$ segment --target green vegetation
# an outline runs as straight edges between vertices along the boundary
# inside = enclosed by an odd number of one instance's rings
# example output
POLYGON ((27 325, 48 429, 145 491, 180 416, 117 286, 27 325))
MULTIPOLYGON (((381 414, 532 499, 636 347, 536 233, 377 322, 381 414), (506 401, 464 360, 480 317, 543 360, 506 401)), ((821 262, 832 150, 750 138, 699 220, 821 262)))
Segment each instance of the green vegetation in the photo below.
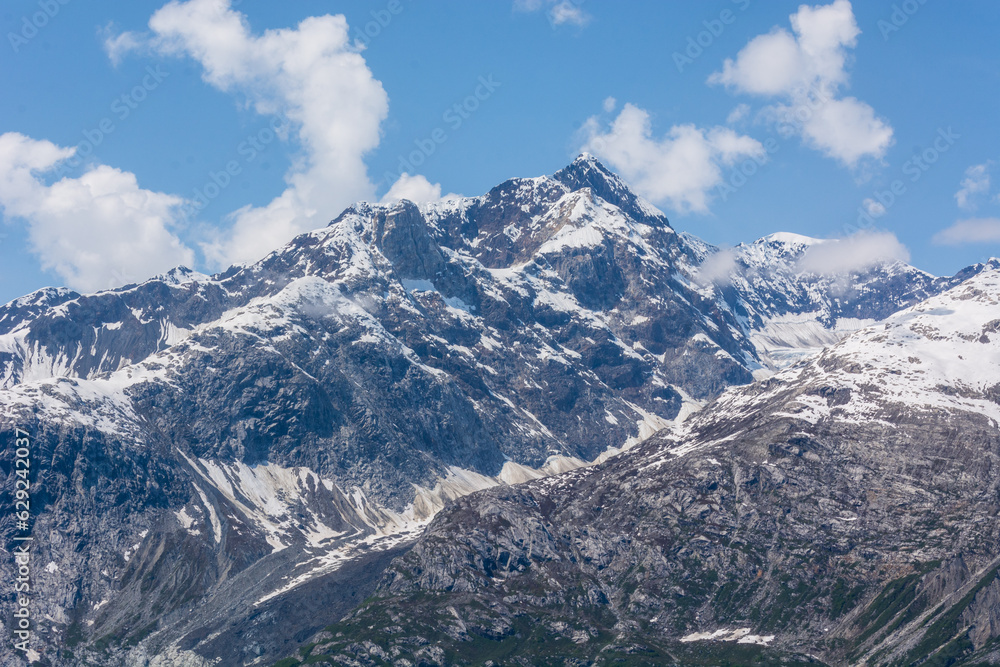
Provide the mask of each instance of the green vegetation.
POLYGON ((831 595, 830 620, 836 620, 857 606, 864 594, 866 587, 860 584, 848 589, 847 582, 842 578, 839 577, 832 590, 831 595))
POLYGON ((974 646, 968 638, 967 633, 952 640, 921 665, 928 667, 950 667, 957 664, 961 658, 970 654, 974 650, 974 646))
MULTIPOLYGON (((910 654, 909 660, 912 661, 930 654, 936 647, 945 646, 934 656, 935 661, 940 656, 950 659, 971 651, 972 647, 965 634, 955 637, 961 629, 958 625, 959 618, 972 602, 981 590, 995 581, 997 577, 999 568, 994 568, 975 585, 960 601, 939 617, 928 628, 921 641, 910 654)), ((954 662, 943 662, 938 664, 947 665, 954 664, 954 662)), ((926 662, 928 665, 937 663, 926 662)))
POLYGON ((597 665, 632 667, 663 665, 682 665, 694 667, 745 667, 755 665, 818 665, 815 661, 804 657, 788 656, 767 647, 725 642, 696 642, 685 644, 654 639, 642 631, 626 639, 612 629, 618 620, 605 607, 539 608, 520 608, 516 617, 494 616, 486 606, 444 594, 419 593, 412 596, 371 600, 349 620, 326 628, 334 638, 300 652, 317 654, 300 660, 288 658, 276 663, 275 667, 295 667, 313 664, 336 664, 331 656, 352 655, 369 641, 391 659, 385 660, 369 653, 366 658, 376 665, 389 665, 403 657, 416 664, 438 664, 478 667, 491 663, 496 667, 521 666, 556 667, 593 661, 597 665), (456 633, 456 618, 444 607, 448 601, 472 614, 463 614, 465 631, 456 633), (432 659, 420 651, 438 647, 442 652, 432 659))
POLYGON ((906 609, 916 599, 916 590, 924 573, 918 571, 890 582, 859 617, 856 622, 857 627, 865 628, 856 641, 859 646, 877 633, 887 628, 894 617, 906 609))
POLYGON ((65 637, 65 643, 70 648, 77 646, 84 638, 82 627, 78 621, 74 621, 67 629, 65 637))
POLYGON ((158 621, 154 621, 136 632, 129 636, 125 642, 127 646, 136 646, 144 639, 150 635, 154 631, 158 625, 158 621))

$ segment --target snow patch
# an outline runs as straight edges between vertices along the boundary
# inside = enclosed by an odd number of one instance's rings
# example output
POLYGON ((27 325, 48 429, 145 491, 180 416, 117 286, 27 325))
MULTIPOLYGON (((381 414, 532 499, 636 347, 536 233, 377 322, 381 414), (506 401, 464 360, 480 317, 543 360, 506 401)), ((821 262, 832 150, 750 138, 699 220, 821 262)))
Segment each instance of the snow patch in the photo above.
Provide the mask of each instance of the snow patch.
POLYGON ((719 629, 712 632, 695 632, 681 638, 680 641, 686 643, 697 641, 734 642, 741 644, 754 644, 766 646, 775 639, 775 635, 768 635, 764 636, 751 634, 751 629, 746 628, 732 630, 726 629, 719 629))

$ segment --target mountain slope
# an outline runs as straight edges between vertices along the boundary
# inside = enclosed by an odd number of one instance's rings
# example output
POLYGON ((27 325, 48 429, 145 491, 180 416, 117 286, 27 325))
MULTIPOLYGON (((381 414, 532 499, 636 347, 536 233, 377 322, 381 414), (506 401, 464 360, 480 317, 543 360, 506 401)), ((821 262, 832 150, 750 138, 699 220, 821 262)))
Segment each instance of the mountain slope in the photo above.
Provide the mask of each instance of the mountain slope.
MULTIPOLYGON (((390 555, 406 549, 445 503, 470 492, 567 471, 640 442, 727 389, 772 372, 757 340, 770 302, 808 328, 834 326, 823 308, 836 298, 837 280, 817 275, 778 283, 732 279, 730 288, 704 280, 702 261, 716 249, 674 232, 663 215, 592 158, 584 156, 551 177, 511 180, 480 196, 425 206, 356 204, 324 228, 302 235, 258 262, 208 277, 182 268, 140 284, 91 295, 46 289, 0 308, 0 424, 30 432, 36 459, 33 533, 53 537, 38 543, 36 606, 47 622, 37 627, 40 654, 53 665, 62 649, 74 652, 66 663, 126 664, 164 653, 192 661, 221 657, 224 664, 263 664, 366 598, 390 555), (329 614, 288 615, 297 602, 315 596, 329 614), (799 283, 812 285, 805 297, 796 296, 799 283)), ((873 286, 854 300, 853 318, 892 312, 945 285, 908 266, 877 266, 852 279, 873 286)), ((797 275, 794 257, 781 251, 762 256, 758 263, 788 276, 797 275)), ((14 490, 13 455, 0 462, 6 490, 14 490)), ((8 539, 16 530, 9 516, 1 526, 8 539)))
POLYGON ((970 267, 955 277, 935 277, 897 261, 876 262, 863 270, 833 274, 817 273, 811 256, 838 242, 810 238, 790 233, 777 233, 731 249, 718 249, 685 234, 685 241, 693 250, 699 264, 693 275, 741 318, 760 361, 769 368, 781 368, 836 342, 846 334, 882 320, 901 309, 948 289, 988 267, 997 268, 1000 264, 997 260, 970 267))
POLYGON ((603 665, 634 655, 644 664, 799 663, 820 660, 829 665, 994 664, 1000 657, 1000 519, 1000 270, 988 270, 759 383, 730 391, 684 423, 603 464, 514 487, 489 490, 460 499, 439 514, 412 550, 392 564, 373 598, 316 640, 310 653, 385 665, 380 653, 438 664, 478 664, 483 656, 504 656, 503 664, 531 664, 560 655, 603 665))

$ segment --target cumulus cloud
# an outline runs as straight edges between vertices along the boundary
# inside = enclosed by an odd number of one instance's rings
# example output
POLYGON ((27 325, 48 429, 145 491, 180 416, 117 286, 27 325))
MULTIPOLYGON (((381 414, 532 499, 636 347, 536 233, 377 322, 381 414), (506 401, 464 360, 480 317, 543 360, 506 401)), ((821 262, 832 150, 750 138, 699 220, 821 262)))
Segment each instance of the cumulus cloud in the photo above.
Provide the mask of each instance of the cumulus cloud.
POLYGON ((147 34, 128 33, 107 38, 106 49, 113 60, 130 50, 149 49, 160 54, 192 58, 203 67, 203 80, 218 90, 237 95, 263 116, 284 117, 292 121, 291 137, 301 149, 285 177, 287 188, 265 207, 245 207, 230 215, 231 227, 203 247, 208 260, 220 265, 254 260, 301 232, 321 226, 353 201, 373 198, 375 189, 368 176, 363 157, 380 143, 380 126, 388 111, 388 98, 379 81, 374 78, 356 44, 351 41, 344 16, 307 17, 294 29, 271 30, 254 35, 245 16, 232 8, 229 0, 173 0, 152 15, 147 34))
POLYGON ((763 116, 777 123, 784 133, 799 135, 807 145, 852 168, 865 158, 881 160, 893 142, 893 128, 878 116, 870 105, 853 97, 838 97, 841 89, 848 84, 848 50, 855 47, 860 33, 849 0, 836 0, 829 5, 815 6, 802 5, 790 18, 792 32, 777 26, 769 33, 755 37, 732 59, 725 59, 722 70, 709 76, 708 83, 723 85, 734 91, 758 96, 778 98, 778 102, 766 108, 763 116))
POLYGON ((550 22, 555 26, 569 24, 581 27, 589 23, 591 16, 580 7, 583 0, 514 0, 514 10, 525 12, 534 12, 545 8, 550 22))
POLYGON ((38 141, 18 133, 0 134, 0 204, 6 217, 22 219, 27 223, 31 246, 44 269, 54 271, 73 289, 90 292, 144 279, 180 264, 192 265, 195 254, 182 243, 172 231, 182 198, 140 188, 134 174, 102 165, 94 166, 77 178, 65 177, 49 185, 44 178, 61 162, 72 157, 76 149, 59 147, 48 141, 38 141))
POLYGON ((807 96, 798 100, 793 104, 774 107, 777 117, 781 119, 782 127, 794 132, 798 127, 805 144, 853 169, 864 158, 881 160, 893 142, 893 130, 886 122, 876 116, 873 108, 853 97, 834 99, 807 96), (801 109, 812 106, 810 115, 801 123, 797 120, 803 116, 801 109))
POLYGON ((1000 242, 1000 218, 973 218, 957 221, 949 227, 937 233, 932 240, 937 244, 942 245, 963 245, 977 243, 991 243, 1000 242))
POLYGON ((967 169, 959 190, 954 194, 959 207, 965 209, 976 209, 975 200, 977 195, 989 193, 991 183, 989 170, 992 164, 990 161, 982 164, 972 166, 967 169))
POLYGON ((649 113, 627 102, 614 121, 605 129, 597 117, 591 117, 582 128, 583 143, 582 150, 592 153, 617 170, 641 195, 655 202, 665 202, 678 211, 708 212, 709 192, 723 181, 722 168, 748 158, 764 159, 765 149, 759 141, 724 127, 699 128, 691 124, 673 126, 662 139, 653 137, 649 113))
POLYGON ((879 265, 896 261, 907 262, 910 256, 908 249, 890 232, 862 232, 846 238, 826 241, 812 245, 806 251, 797 264, 797 270, 808 273, 832 276, 842 275, 862 271, 879 265))
POLYGON ((382 203, 389 203, 405 199, 418 204, 435 202, 457 198, 461 196, 453 193, 442 196, 442 189, 440 184, 432 184, 422 175, 410 175, 404 172, 381 199, 382 203))
POLYGON ((754 38, 739 53, 736 60, 726 59, 721 72, 712 73, 709 78, 710 83, 727 85, 746 93, 771 96, 785 93, 800 85, 803 75, 799 67, 799 47, 795 37, 783 29, 775 29, 771 33, 754 38))

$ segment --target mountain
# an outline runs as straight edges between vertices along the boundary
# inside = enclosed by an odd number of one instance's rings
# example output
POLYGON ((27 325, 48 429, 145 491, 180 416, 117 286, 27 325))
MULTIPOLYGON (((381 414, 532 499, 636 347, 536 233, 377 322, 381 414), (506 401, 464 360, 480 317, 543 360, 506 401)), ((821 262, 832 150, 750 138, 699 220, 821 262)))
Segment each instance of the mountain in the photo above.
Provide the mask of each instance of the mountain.
POLYGON ((781 368, 836 342, 846 334, 882 320, 901 309, 950 288, 989 266, 998 267, 998 261, 969 267, 955 277, 935 277, 897 261, 876 262, 862 271, 831 274, 817 273, 812 256, 837 245, 836 241, 814 239, 791 233, 775 233, 748 244, 741 244, 728 250, 710 246, 687 234, 686 241, 694 250, 702 283, 711 284, 725 303, 740 317, 747 320, 746 329, 759 359, 768 368, 781 368))
MULTIPOLYGON (((392 558, 406 551, 445 504, 469 493, 571 471, 635 446, 693 412, 728 388, 771 375, 790 360, 954 284, 899 263, 878 263, 847 278, 803 272, 801 239, 779 235, 734 249, 733 269, 722 277, 709 260, 725 252, 674 230, 665 216, 592 157, 582 156, 552 176, 508 180, 483 196, 427 205, 361 203, 256 262, 209 277, 182 267, 140 284, 84 296, 64 289, 45 289, 0 307, 0 421, 5 431, 27 430, 33 442, 32 534, 49 536, 33 544, 37 655, 41 664, 198 664, 217 657, 225 665, 262 664, 285 654, 369 595, 392 558)), ((11 494, 17 485, 10 440, 0 469, 11 494)), ((0 519, 7 544, 18 531, 10 516, 0 519)), ((0 653, 7 662, 20 658, 4 646, 0 653)), ((15 605, 11 595, 1 599, 5 614, 15 605)), ((988 271, 979 265, 962 276, 988 271)))
POLYGON ((701 412, 603 464, 515 486, 492 489, 460 499, 440 512, 414 547, 390 566, 372 598, 312 641, 309 664, 382 664, 492 664, 590 664, 666 664, 986 665, 1000 662, 1000 269, 994 267, 862 331, 765 380, 729 390, 701 412))

